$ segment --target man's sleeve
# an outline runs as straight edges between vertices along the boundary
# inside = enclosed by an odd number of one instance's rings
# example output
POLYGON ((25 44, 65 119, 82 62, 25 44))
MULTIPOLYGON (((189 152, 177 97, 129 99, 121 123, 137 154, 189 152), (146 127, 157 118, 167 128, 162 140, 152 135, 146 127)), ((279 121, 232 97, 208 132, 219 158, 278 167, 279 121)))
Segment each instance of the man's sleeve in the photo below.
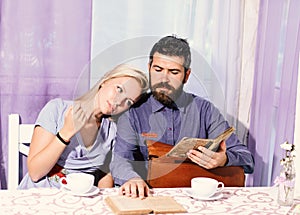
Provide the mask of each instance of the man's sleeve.
POLYGON ((226 152, 228 159, 227 166, 242 166, 244 169, 245 173, 249 173, 247 174, 253 173, 254 169, 254 159, 251 153, 247 148, 247 147, 240 142, 237 138, 235 134, 232 134, 231 136, 226 142, 227 149, 226 152))
POLYGON ((136 132, 133 128, 130 122, 129 112, 125 112, 119 119, 117 125, 117 134, 113 151, 112 161, 110 165, 111 173, 114 179, 114 183, 117 185, 121 185, 130 179, 136 177, 140 177, 138 173, 135 171, 134 166, 135 163, 141 162, 141 165, 146 165, 141 161, 136 161, 135 157, 135 153, 139 150, 138 145, 138 138, 136 132))
MULTIPOLYGON (((254 159, 251 153, 248 149, 247 146, 240 142, 240 141, 235 133, 233 133, 226 141, 226 152, 228 159, 226 166, 242 166, 244 169, 245 173, 252 173, 254 170, 254 159)), ((209 123, 209 138, 214 138, 226 130, 229 126, 228 122, 227 122, 217 108, 212 105, 209 109, 210 112, 208 121, 209 123)))

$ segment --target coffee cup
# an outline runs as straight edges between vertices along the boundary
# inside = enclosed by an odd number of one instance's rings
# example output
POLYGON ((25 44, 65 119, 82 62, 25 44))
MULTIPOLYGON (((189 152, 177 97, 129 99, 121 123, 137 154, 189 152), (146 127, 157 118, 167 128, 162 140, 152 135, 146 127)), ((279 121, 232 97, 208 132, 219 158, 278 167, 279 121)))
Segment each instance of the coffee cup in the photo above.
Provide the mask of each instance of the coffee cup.
POLYGON ((191 183, 192 192, 198 196, 205 198, 208 198, 212 196, 216 193, 222 191, 224 187, 224 183, 222 182, 220 182, 212 178, 204 177, 195 177, 197 178, 192 178, 191 183))
POLYGON ((82 194, 86 193, 92 189, 94 182, 94 176, 90 174, 84 173, 69 173, 71 174, 67 174, 66 177, 61 177, 59 183, 60 181, 61 186, 67 189, 76 194, 82 194))

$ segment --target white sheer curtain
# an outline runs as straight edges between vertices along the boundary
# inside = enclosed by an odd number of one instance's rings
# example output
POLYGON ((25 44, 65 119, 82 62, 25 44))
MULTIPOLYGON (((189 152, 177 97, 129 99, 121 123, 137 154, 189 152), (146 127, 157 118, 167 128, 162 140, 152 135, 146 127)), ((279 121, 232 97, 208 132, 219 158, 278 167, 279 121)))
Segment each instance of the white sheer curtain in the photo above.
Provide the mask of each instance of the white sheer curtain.
POLYGON ((192 75, 185 89, 208 98, 222 111, 231 124, 237 128, 240 139, 245 143, 248 130, 248 114, 250 106, 253 64, 257 19, 257 0, 240 1, 232 0, 227 1, 209 0, 155 0, 149 1, 131 0, 118 2, 101 0, 94 0, 93 5, 92 60, 92 84, 106 69, 122 62, 129 62, 147 71, 147 65, 148 55, 153 44, 161 37, 172 34, 187 38, 192 48, 192 75), (242 106, 243 111, 239 111, 242 106))
MULTIPOLYGON (((300 128, 300 74, 300 54, 299 52, 298 70, 298 79, 297 90, 296 109, 295 123, 294 138, 294 142, 296 146, 296 173, 299 174, 300 170, 300 164, 299 166, 300 156, 300 150, 297 150, 297 148, 300 148, 300 136, 299 132, 300 128)), ((300 196, 300 176, 296 177, 296 195, 300 196)))
POLYGON ((219 84, 224 94, 223 107, 226 118, 237 130, 240 140, 246 143, 248 135, 250 106, 252 91, 252 87, 254 68, 258 14, 258 0, 245 1, 197 1, 198 5, 196 11, 193 40, 193 44, 197 50, 201 50, 204 54, 212 68, 217 80, 211 79, 212 85, 208 88, 211 93, 210 96, 217 105, 220 98, 217 94, 219 93, 216 89, 215 83, 219 84))

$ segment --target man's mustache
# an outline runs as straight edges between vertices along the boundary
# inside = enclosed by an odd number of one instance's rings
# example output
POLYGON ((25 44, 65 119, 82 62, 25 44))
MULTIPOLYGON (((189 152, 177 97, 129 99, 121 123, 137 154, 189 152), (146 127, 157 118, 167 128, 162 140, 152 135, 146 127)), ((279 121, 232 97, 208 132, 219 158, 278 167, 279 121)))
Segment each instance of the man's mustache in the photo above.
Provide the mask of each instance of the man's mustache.
POLYGON ((165 88, 173 91, 176 89, 174 87, 165 82, 162 82, 158 83, 152 86, 154 87, 151 88, 155 89, 160 88, 165 88))

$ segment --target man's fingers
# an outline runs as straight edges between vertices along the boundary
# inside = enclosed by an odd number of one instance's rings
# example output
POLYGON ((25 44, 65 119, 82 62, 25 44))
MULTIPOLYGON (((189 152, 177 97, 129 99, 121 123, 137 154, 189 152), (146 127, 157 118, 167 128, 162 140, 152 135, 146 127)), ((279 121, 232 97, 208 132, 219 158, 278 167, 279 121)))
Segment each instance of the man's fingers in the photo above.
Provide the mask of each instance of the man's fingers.
POLYGON ((130 183, 126 185, 125 188, 125 195, 129 197, 131 196, 131 184, 130 183))
POLYGON ((198 151, 200 151, 202 156, 203 155, 204 155, 211 158, 215 153, 215 152, 208 149, 204 147, 200 146, 198 147, 198 151))
POLYGON ((147 186, 146 185, 145 191, 147 195, 148 196, 152 196, 153 192, 152 191, 154 190, 151 189, 147 186))
POLYGON ((189 159, 190 159, 195 163, 202 167, 206 168, 207 169, 212 167, 212 164, 210 163, 215 152, 210 151, 212 150, 205 149, 204 147, 200 148, 199 146, 198 150, 190 150, 188 154, 189 159), (199 150, 203 152, 201 152, 197 151, 199 150))
POLYGON ((122 185, 119 190, 119 195, 125 195, 129 197, 135 198, 138 197, 143 199, 144 198, 149 195, 150 195, 149 189, 146 183, 141 179, 131 179, 131 180, 122 185))
POLYGON ((139 198, 143 199, 145 196, 145 187, 142 183, 138 183, 137 186, 138 194, 139 198))
POLYGON ((120 195, 124 195, 125 193, 124 187, 122 185, 119 189, 118 194, 120 195))
POLYGON ((202 160, 208 162, 211 160, 215 153, 216 152, 214 152, 203 147, 198 147, 198 149, 192 150, 189 151, 188 156, 190 156, 194 159, 198 161, 198 160, 202 160))
POLYGON ((220 144, 218 152, 226 152, 226 142, 223 140, 220 144))

